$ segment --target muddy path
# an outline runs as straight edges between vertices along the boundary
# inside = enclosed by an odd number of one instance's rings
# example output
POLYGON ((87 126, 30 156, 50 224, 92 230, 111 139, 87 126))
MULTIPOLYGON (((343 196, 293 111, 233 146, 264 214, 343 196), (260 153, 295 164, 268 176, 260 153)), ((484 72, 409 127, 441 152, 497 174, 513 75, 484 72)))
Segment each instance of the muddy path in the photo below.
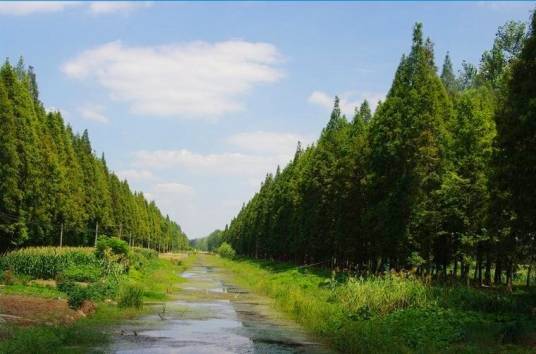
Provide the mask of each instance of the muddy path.
POLYGON ((135 320, 130 320, 114 330, 112 345, 104 350, 113 353, 219 353, 332 353, 327 348, 314 341, 297 325, 272 309, 272 305, 269 299, 251 293, 233 285, 230 275, 223 269, 209 266, 203 256, 198 258, 196 263, 181 276, 188 280, 181 285, 182 289, 175 300, 163 304, 151 305, 150 314, 135 320))

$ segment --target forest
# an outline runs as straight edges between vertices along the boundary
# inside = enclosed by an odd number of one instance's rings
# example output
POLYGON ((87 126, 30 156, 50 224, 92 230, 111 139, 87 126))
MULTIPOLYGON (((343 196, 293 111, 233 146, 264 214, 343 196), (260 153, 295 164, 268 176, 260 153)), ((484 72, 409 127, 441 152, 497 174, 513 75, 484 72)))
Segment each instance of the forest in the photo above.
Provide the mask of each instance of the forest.
POLYGON ((47 110, 40 100, 36 76, 32 67, 26 68, 21 58, 15 67, 6 60, 0 70, 0 169, 0 251, 27 246, 53 246, 64 245, 77 246, 94 245, 100 235, 116 236, 135 246, 141 246, 161 251, 185 249, 189 243, 180 226, 161 212, 153 201, 148 201, 141 192, 132 191, 126 180, 122 180, 108 168, 104 155, 98 157, 92 147, 87 130, 81 134, 75 133, 71 127, 65 123, 60 112, 47 110))
POLYGON ((491 49, 483 52, 479 66, 464 61, 456 75, 449 53, 445 57, 440 70, 436 65, 433 42, 424 36, 422 23, 415 24, 410 53, 402 56, 387 96, 373 112, 365 100, 350 119, 343 115, 336 97, 330 118, 316 143, 306 147, 298 146, 294 157, 287 166, 267 175, 259 190, 224 230, 220 239, 231 244, 238 254, 250 257, 352 270, 360 274, 380 274, 390 270, 413 270, 420 275, 442 279, 458 277, 464 281, 487 285, 504 284, 511 289, 513 278, 523 265, 528 286, 536 251, 536 18, 533 14, 529 30, 522 22, 509 22, 499 28, 491 49))

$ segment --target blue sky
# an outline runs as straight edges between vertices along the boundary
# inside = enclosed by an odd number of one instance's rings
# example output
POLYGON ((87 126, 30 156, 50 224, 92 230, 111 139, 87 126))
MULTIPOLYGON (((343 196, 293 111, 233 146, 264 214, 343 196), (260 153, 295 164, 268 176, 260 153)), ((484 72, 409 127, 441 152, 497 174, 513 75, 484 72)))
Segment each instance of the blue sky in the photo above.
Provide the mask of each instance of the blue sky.
POLYGON ((285 163, 293 154, 297 141, 312 143, 326 123, 334 95, 340 95, 343 109, 348 115, 365 97, 374 103, 386 95, 401 55, 409 50, 413 23, 423 21, 425 33, 435 44, 436 64, 440 66, 445 53, 449 51, 457 69, 463 59, 477 64, 483 51, 490 48, 497 28, 509 20, 527 20, 536 2, 429 2, 345 2, 239 3, 113 2, 82 3, 38 2, 26 3, 0 2, 0 31, 1 55, 16 61, 20 54, 37 72, 42 101, 50 110, 59 110, 77 132, 87 127, 96 153, 105 152, 109 167, 122 177, 127 178, 133 189, 142 191, 182 226, 190 238, 204 236, 216 228, 223 228, 253 194, 266 173, 285 163))

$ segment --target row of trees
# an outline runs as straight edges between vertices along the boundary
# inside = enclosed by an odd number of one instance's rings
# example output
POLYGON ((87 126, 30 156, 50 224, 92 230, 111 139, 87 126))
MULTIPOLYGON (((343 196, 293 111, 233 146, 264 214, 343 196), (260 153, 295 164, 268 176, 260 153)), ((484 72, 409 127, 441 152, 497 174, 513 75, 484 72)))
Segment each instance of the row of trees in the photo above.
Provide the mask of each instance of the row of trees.
POLYGON ((524 23, 510 22, 499 28, 492 50, 484 52, 479 67, 464 62, 458 76, 454 72, 448 53, 439 76, 435 65, 432 41, 423 39, 422 24, 415 25, 411 51, 401 59, 391 88, 384 102, 380 102, 374 114, 365 100, 350 121, 341 113, 337 97, 329 122, 315 144, 304 149, 299 145, 293 159, 285 168, 267 176, 258 193, 247 203, 224 231, 223 238, 243 255, 305 263, 323 263, 351 268, 361 272, 378 273, 386 270, 416 268, 419 273, 443 277, 453 274, 469 279, 471 269, 476 281, 488 283, 506 281, 510 284, 517 264, 534 262, 536 247, 536 20, 533 16, 530 32, 526 33, 524 23))
POLYGON ((97 234, 103 234, 119 236, 133 244, 161 250, 182 249, 188 247, 188 241, 180 226, 161 213, 154 202, 147 201, 141 193, 131 191, 127 181, 122 181, 108 169, 104 156, 98 158, 92 149, 87 131, 80 135, 73 132, 70 126, 65 124, 59 112, 47 112, 39 99, 36 78, 32 67, 26 69, 21 59, 15 68, 7 60, 0 70, 0 250, 29 245, 56 245, 60 243, 72 245, 93 245, 97 234))
POLYGON ((207 236, 202 238, 194 239, 190 240, 190 247, 198 250, 203 251, 215 252, 217 248, 221 245, 223 241, 222 237, 223 233, 222 230, 215 230, 207 236))

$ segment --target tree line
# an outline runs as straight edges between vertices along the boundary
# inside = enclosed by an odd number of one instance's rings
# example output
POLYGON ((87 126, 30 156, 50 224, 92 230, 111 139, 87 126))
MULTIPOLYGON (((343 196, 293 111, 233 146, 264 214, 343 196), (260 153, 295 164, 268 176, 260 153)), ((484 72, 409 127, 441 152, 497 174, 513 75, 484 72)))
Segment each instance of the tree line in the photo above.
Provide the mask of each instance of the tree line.
POLYGON ((47 245, 93 245, 99 234, 118 236, 133 245, 148 247, 159 250, 182 249, 188 247, 188 241, 180 226, 161 213, 153 201, 147 201, 141 192, 132 191, 126 180, 120 180, 107 166, 104 156, 98 157, 92 148, 87 130, 81 134, 75 133, 69 125, 65 123, 60 112, 47 112, 39 97, 36 76, 32 67, 26 68, 21 58, 16 66, 11 65, 7 59, 0 69, 0 251, 22 246, 47 245))
POLYGON ((536 19, 533 14, 528 32, 524 23, 510 21, 498 29, 492 48, 484 53, 478 66, 463 61, 461 70, 456 75, 448 52, 439 73, 435 63, 433 42, 423 36, 422 23, 415 24, 410 53, 402 56, 386 98, 372 114, 368 101, 364 101, 349 121, 341 112, 337 97, 329 120, 316 143, 303 149, 299 143, 294 157, 287 166, 267 175, 259 190, 224 230, 222 236, 241 255, 310 264, 316 263, 347 268, 363 273, 375 274, 390 270, 413 269, 420 274, 442 278, 453 276, 488 284, 506 282, 510 287, 517 265, 534 263, 536 251, 536 19))
POLYGON ((202 251, 207 251, 212 252, 216 250, 220 246, 223 241, 222 239, 223 231, 217 229, 211 233, 207 236, 200 238, 196 239, 192 239, 189 243, 190 247, 202 251))

